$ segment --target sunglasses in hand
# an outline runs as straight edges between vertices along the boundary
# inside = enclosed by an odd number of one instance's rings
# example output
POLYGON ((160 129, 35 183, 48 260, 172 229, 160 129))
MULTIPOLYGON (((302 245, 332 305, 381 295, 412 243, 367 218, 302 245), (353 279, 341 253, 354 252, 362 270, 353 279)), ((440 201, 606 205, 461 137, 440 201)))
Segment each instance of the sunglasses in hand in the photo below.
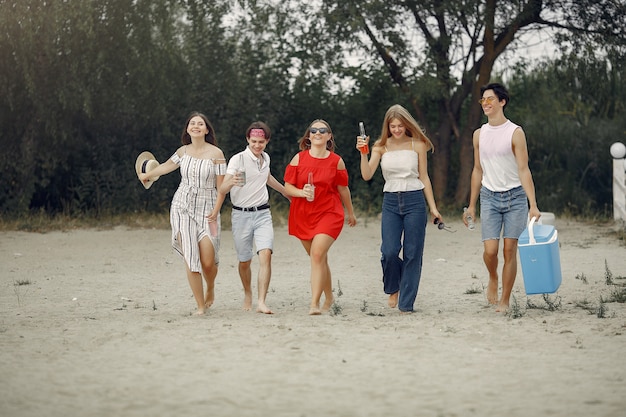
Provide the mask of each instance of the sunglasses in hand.
POLYGON ((441 222, 439 218, 437 217, 435 217, 433 221, 434 224, 438 226, 436 227, 440 230, 445 230, 452 233, 456 232, 456 230, 452 230, 450 227, 446 226, 444 222, 441 222))

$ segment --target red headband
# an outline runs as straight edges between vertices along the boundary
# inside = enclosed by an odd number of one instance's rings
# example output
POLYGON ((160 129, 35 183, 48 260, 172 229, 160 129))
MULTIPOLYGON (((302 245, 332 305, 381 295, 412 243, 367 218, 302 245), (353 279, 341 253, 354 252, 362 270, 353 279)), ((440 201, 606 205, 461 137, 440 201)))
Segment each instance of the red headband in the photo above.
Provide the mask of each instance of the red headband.
POLYGON ((263 129, 258 128, 254 128, 250 130, 249 137, 256 137, 265 138, 265 133, 263 129))

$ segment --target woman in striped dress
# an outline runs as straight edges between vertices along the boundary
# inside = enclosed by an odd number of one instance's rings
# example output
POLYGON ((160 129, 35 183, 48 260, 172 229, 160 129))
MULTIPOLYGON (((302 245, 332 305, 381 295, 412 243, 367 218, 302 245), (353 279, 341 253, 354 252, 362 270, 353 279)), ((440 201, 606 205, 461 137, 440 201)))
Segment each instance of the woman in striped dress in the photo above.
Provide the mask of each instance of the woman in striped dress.
POLYGON ((214 284, 218 269, 218 254, 220 242, 220 210, 226 195, 217 193, 226 173, 226 162, 222 150, 218 148, 214 130, 206 116, 195 111, 188 118, 181 137, 182 145, 167 161, 145 174, 141 174, 140 179, 144 181, 169 173, 180 167, 181 181, 172 201, 170 213, 172 232, 172 246, 184 259, 188 280, 197 304, 196 315, 203 315, 214 302, 214 284), (206 294, 203 290, 202 276, 206 282, 206 294))

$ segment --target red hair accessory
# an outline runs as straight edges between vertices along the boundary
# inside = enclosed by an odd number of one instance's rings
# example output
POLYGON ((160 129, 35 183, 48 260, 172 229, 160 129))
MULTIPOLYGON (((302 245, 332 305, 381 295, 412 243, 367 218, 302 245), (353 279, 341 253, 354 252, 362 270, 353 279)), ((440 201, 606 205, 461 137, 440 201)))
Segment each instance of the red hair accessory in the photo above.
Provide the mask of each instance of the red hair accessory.
POLYGON ((253 130, 252 128, 249 134, 249 137, 256 137, 265 138, 265 133, 263 129, 258 128, 254 128, 253 130))

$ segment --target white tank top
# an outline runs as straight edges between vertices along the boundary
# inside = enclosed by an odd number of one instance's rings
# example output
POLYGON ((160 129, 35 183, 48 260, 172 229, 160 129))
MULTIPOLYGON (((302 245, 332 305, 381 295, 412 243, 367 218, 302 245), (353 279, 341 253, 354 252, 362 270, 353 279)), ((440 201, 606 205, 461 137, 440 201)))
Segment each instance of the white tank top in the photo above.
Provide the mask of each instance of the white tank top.
POLYGON ((483 172, 482 185, 488 189, 495 192, 503 192, 520 186, 521 182, 519 176, 517 163, 512 148, 512 140, 514 131, 520 127, 509 120, 503 124, 498 126, 492 126, 487 123, 481 126, 479 137, 479 149, 480 161, 483 172))
POLYGON ((420 190, 425 186, 419 178, 418 163, 418 154, 413 150, 397 150, 395 151, 387 151, 382 155, 380 165, 385 182, 383 192, 402 192, 420 190))

